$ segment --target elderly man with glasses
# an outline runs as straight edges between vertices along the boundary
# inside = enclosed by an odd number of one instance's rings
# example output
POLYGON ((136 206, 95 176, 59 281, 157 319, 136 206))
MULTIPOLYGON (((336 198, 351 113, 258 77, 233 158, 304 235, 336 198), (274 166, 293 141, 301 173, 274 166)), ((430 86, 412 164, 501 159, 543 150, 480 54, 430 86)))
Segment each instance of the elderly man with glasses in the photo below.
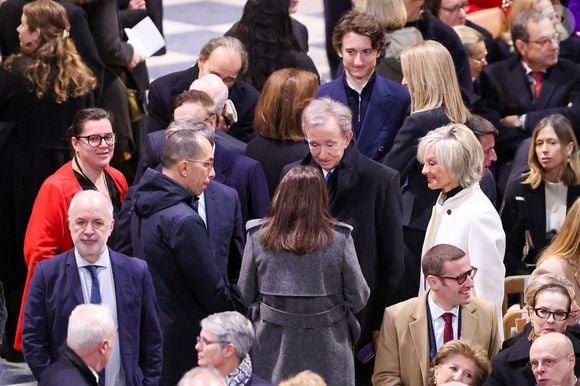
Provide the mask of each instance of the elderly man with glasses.
POLYGON ((459 248, 446 244, 438 244, 428 250, 422 259, 422 268, 430 290, 422 295, 386 308, 380 333, 373 382, 374 386, 391 385, 428 386, 430 361, 445 342, 456 339, 466 340, 480 345, 487 350, 490 359, 499 350, 500 344, 497 311, 494 305, 486 300, 473 298, 471 294, 477 269, 471 266, 469 257, 459 248))

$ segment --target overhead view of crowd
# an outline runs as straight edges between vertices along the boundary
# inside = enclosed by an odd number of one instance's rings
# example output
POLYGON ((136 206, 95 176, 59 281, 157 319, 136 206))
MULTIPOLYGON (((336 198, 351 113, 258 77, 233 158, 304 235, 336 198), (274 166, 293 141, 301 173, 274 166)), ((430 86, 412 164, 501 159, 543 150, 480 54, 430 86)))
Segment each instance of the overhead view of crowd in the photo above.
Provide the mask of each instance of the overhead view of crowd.
POLYGON ((224 34, 204 42, 196 62, 150 81, 145 56, 121 32, 148 16, 163 33, 161 0, 0 0, 0 355, 9 363, 24 362, 39 385, 160 386, 238 385, 263 386, 442 386, 580 386, 580 44, 578 0, 533 0, 324 0, 330 80, 326 82, 309 54, 309 30, 292 16, 298 11, 299 0, 246 0, 240 19, 224 34))

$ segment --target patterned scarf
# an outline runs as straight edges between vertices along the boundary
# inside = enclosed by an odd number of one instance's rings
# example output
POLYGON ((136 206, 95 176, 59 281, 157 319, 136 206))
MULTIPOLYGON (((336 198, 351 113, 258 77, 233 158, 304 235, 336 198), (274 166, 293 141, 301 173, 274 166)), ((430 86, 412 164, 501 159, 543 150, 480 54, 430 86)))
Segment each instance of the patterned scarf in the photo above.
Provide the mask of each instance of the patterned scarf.
POLYGON ((246 354, 239 366, 230 373, 227 377, 226 382, 227 386, 244 386, 248 384, 250 380, 252 373, 252 362, 250 358, 249 354, 246 354))

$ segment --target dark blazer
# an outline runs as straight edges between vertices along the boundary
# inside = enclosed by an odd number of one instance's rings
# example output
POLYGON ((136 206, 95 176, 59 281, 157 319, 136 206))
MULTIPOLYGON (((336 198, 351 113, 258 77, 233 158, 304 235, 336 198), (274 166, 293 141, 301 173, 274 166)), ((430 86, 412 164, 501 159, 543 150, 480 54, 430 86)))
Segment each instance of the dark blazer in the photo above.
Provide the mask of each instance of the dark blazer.
MULTIPOLYGON (((159 313, 151 276, 145 262, 109 250, 115 286, 120 351, 122 364, 125 372, 125 381, 127 385, 157 385, 161 374, 162 358, 162 341, 159 320, 159 313)), ((27 362, 36 379, 41 379, 44 372, 50 364, 56 362, 66 341, 68 319, 73 309, 78 305, 84 303, 78 269, 75 261, 74 248, 62 254, 41 262, 37 265, 31 284, 24 315, 23 340, 23 351, 27 362)))
MULTIPOLYGON (((537 385, 529 363, 529 351, 532 343, 527 339, 531 330, 531 325, 528 323, 522 332, 504 343, 503 348, 492 360, 492 371, 488 379, 484 382, 484 386, 503 386, 507 385, 522 386, 533 386, 537 385)), ((565 335, 572 341, 576 358, 576 363, 574 371, 576 376, 580 375, 580 340, 578 340, 577 335, 571 331, 566 331, 565 335)), ((575 327, 570 330, 577 330, 575 327)))
MULTIPOLYGON (((269 208, 270 198, 265 175, 261 165, 258 161, 242 155, 225 150, 216 137, 214 160, 215 175, 214 180, 236 189, 240 201, 243 224, 250 219, 265 217, 269 208)), ((135 183, 140 179, 147 167, 156 168, 160 163, 160 155, 165 139, 165 130, 147 134, 149 143, 140 161, 136 176, 135 183)))
POLYGON ((487 66, 482 72, 480 78, 480 84, 482 99, 479 108, 479 113, 491 121, 501 131, 497 140, 497 145, 499 152, 505 154, 503 159, 513 157, 516 147, 524 138, 529 137, 531 132, 541 119, 551 114, 560 113, 569 119, 575 129, 576 135, 580 134, 580 86, 580 66, 564 59, 559 59, 557 64, 548 69, 544 77, 540 94, 538 99, 534 101, 529 82, 519 56, 515 56, 487 66), (521 115, 526 114, 524 129, 505 127, 498 122, 501 118, 510 115, 521 115))
POLYGON ((66 346, 58 361, 49 366, 43 374, 39 382, 39 386, 60 386, 65 384, 79 386, 98 386, 95 376, 84 362, 73 350, 66 346))
MULTIPOLYGON (((403 86, 381 76, 377 75, 359 135, 355 138, 359 151, 368 157, 375 160, 382 160, 385 155, 390 150, 397 133, 409 111, 410 103, 410 97, 408 91, 403 86)), ((348 101, 345 88, 345 77, 344 72, 336 79, 319 87, 318 97, 327 96, 336 101, 348 106, 348 101)))
MULTIPOLYGON (((521 261, 522 249, 525 244, 525 231, 524 222, 526 222, 532 238, 534 249, 530 258, 535 261, 537 254, 549 243, 546 239, 546 216, 545 187, 543 181, 536 189, 532 189, 531 185, 521 183, 524 179, 521 175, 517 179, 507 184, 505 197, 501 212, 503 227, 506 234, 506 252, 504 262, 506 266, 506 275, 525 274, 532 273, 521 261), (523 197, 525 201, 525 210, 519 206, 515 196, 523 197)), ((568 210, 580 195, 580 185, 568 186, 567 201, 568 210)))
POLYGON ((428 189, 426 178, 421 174, 422 166, 416 158, 419 139, 429 131, 449 123, 449 119, 441 107, 432 110, 417 112, 408 116, 396 137, 392 148, 384 160, 384 164, 400 172, 403 190, 403 209, 402 224, 407 227, 425 232, 431 216, 432 208, 440 192, 428 189))
MULTIPOLYGON (((362 272, 371 290, 371 294, 366 307, 357 315, 362 331, 357 347, 362 347, 371 341, 373 332, 380 329, 384 309, 393 303, 396 291, 404 273, 403 250, 403 240, 401 218, 401 197, 398 173, 360 154, 357 148, 351 144, 329 180, 330 212, 336 219, 353 227, 352 235, 362 272)), ((310 154, 299 163, 317 166, 310 154)), ((285 172, 298 163, 286 166, 285 172)))
MULTIPOLYGON (((152 132, 160 130, 165 130, 172 119, 172 105, 176 96, 184 91, 188 90, 192 82, 197 79, 199 71, 197 64, 183 71, 171 73, 156 79, 151 83, 148 97, 149 107, 148 131, 152 132)), ((246 142, 251 138, 254 132, 253 127, 254 112, 259 96, 258 91, 248 83, 238 78, 229 92, 229 97, 235 105, 238 115, 238 122, 232 125, 229 131, 230 135, 246 142)))

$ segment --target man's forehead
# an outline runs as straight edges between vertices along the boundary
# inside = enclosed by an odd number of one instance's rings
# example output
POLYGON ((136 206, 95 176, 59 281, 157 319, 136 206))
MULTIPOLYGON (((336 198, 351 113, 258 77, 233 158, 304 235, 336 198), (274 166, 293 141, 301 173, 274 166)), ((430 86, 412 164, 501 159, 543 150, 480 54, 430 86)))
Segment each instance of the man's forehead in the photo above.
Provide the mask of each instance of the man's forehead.
POLYGON ((529 21, 527 27, 528 33, 530 36, 530 40, 535 40, 536 37, 545 36, 550 36, 555 33, 555 29, 553 25, 549 19, 545 18, 537 22, 533 21, 529 21))
POLYGON ((453 273, 460 274, 470 269, 470 259, 465 255, 459 259, 451 261, 446 261, 443 265, 443 271, 448 273, 452 272, 453 273))

